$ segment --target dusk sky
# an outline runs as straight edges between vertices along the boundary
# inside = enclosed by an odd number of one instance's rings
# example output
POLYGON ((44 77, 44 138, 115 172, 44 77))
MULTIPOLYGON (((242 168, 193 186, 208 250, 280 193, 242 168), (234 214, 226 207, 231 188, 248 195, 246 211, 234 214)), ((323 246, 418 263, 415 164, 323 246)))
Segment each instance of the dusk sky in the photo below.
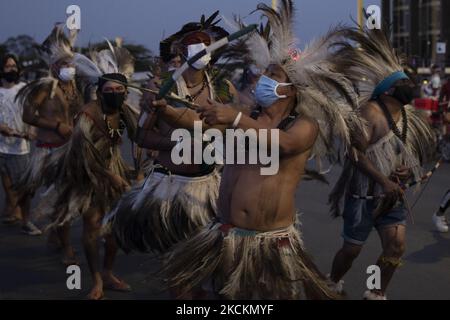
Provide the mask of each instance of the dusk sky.
MULTIPOLYGON (((252 11, 261 0, 125 0, 18 0, 10 1, 0 0, 0 42, 4 42, 8 37, 23 34, 29 34, 40 43, 47 36, 55 22, 64 22, 66 18, 66 7, 74 3, 81 7, 81 31, 78 44, 85 45, 91 42, 101 41, 104 37, 111 38, 122 36, 126 42, 144 45, 156 53, 159 47, 159 42, 165 34, 167 36, 177 31, 185 23, 191 21, 198 21, 202 13, 209 15, 216 10, 220 10, 222 15, 229 18, 235 13, 245 17, 252 11)), ((356 0, 295 0, 297 12, 295 28, 297 36, 300 40, 300 46, 314 38, 323 34, 332 26, 342 22, 351 24, 351 17, 356 18, 356 0)), ((254 14, 243 21, 250 23, 259 21, 259 14, 254 14)), ((380 0, 365 0, 365 7, 373 4, 380 5, 380 0)), ((272 0, 264 0, 269 5, 272 0)))

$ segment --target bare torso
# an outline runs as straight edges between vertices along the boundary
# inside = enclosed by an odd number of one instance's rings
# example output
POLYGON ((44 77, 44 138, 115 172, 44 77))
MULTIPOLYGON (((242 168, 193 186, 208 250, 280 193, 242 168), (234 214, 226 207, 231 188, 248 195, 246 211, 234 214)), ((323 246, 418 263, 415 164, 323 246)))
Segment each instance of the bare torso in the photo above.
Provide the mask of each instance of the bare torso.
MULTIPOLYGON (((200 165, 196 164, 174 164, 171 159, 171 150, 159 150, 158 155, 156 159, 159 163, 170 170, 174 174, 185 175, 189 175, 201 173, 205 171, 205 166, 200 165)), ((160 134, 167 138, 170 138, 172 133, 176 128, 172 127, 163 120, 159 118, 158 123, 158 127, 160 134)), ((199 96, 195 99, 195 103, 202 105, 207 104, 207 99, 210 98, 211 93, 208 87, 206 87, 199 96)), ((198 92, 199 88, 192 88, 194 89, 189 89, 192 94, 198 92)), ((191 163, 193 163, 194 158, 194 151, 192 148, 192 156, 191 163)))
MULTIPOLYGON (((81 109, 82 103, 81 99, 76 89, 68 95, 64 94, 60 87, 58 86, 55 91, 55 96, 51 99, 48 97, 38 106, 37 110, 39 114, 39 117, 46 119, 56 124, 59 122, 67 125, 73 128, 73 119, 77 112, 81 109)), ((52 130, 38 127, 36 133, 38 142, 52 144, 64 144, 68 140, 52 130)))
MULTIPOLYGON (((370 145, 374 144, 382 138, 386 136, 391 130, 387 119, 381 107, 377 102, 371 102, 363 108, 367 109, 371 109, 366 112, 367 116, 366 115, 366 120, 371 123, 372 128, 372 132, 369 143, 370 145)), ((391 113, 393 119, 395 123, 399 122, 401 118, 400 108, 397 112, 391 113)))
POLYGON ((229 165, 225 166, 222 177, 222 182, 220 187, 219 206, 219 213, 223 221, 244 229, 263 231, 267 231, 286 227, 293 224, 295 217, 295 193, 304 171, 305 165, 310 155, 310 150, 305 153, 287 158, 280 158, 280 164, 279 173, 272 176, 264 176, 260 174, 260 165, 229 165))

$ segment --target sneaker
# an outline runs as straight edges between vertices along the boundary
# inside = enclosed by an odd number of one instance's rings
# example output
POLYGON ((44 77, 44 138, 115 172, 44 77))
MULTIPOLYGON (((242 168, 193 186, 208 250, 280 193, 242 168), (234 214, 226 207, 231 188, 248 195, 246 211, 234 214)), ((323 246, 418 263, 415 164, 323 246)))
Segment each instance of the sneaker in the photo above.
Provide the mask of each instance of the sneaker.
POLYGON ((42 235, 42 231, 38 228, 31 222, 27 222, 26 224, 22 226, 22 233, 32 236, 42 235))
POLYGON ((385 295, 381 295, 368 290, 364 293, 363 298, 365 300, 381 300, 379 301, 387 300, 387 297, 385 295))
POLYGON ((328 285, 331 290, 332 291, 340 295, 342 295, 344 292, 343 286, 344 284, 344 280, 341 280, 336 283, 331 280, 330 275, 330 274, 327 275, 328 285))
POLYGON ((449 230, 448 224, 445 216, 439 216, 435 213, 432 218, 432 220, 434 224, 437 231, 443 233, 447 233, 449 230))

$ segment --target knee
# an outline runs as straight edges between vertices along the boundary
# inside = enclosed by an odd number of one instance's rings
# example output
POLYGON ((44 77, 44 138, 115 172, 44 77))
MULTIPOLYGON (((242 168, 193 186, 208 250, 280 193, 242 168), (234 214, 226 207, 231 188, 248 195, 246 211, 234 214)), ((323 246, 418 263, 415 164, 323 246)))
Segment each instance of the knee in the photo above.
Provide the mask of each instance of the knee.
POLYGON ((400 258, 403 256, 406 250, 406 246, 404 241, 400 241, 396 240, 389 244, 387 252, 386 256, 387 255, 393 257, 400 258))

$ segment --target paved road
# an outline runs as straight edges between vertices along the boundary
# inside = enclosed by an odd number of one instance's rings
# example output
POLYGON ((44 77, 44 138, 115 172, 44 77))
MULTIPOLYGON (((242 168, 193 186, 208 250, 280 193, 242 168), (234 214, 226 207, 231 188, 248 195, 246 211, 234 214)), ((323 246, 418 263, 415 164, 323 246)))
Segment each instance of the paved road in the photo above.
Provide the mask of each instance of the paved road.
MULTIPOLYGON (((415 224, 408 226, 407 247, 404 265, 395 276, 388 294, 390 299, 450 299, 450 234, 440 235, 432 231, 431 216, 444 192, 450 187, 450 165, 444 165, 433 178, 414 210, 415 224)), ((59 256, 46 248, 44 236, 35 238, 21 235, 18 227, 0 226, 0 299, 81 299, 86 296, 91 282, 80 244, 81 225, 76 222, 72 232, 73 242, 82 260, 82 290, 69 291, 66 287, 66 271, 59 263, 59 256)), ((306 246, 323 272, 328 272, 333 257, 341 244, 341 219, 334 220, 330 218, 325 200, 329 191, 329 187, 315 182, 304 182, 297 194, 297 204, 303 213, 302 220, 302 228, 306 246)), ((107 297, 111 299, 167 299, 168 295, 161 284, 152 278, 152 272, 159 266, 157 261, 153 256, 136 254, 128 256, 120 254, 117 259, 117 271, 134 287, 134 292, 126 294, 107 292, 107 297)), ((345 287, 350 299, 360 299, 364 291, 367 276, 365 272, 367 267, 375 262, 380 252, 380 246, 376 233, 373 233, 361 255, 345 278, 345 287)), ((338 167, 330 176, 331 182, 335 181, 338 171, 338 167)))

